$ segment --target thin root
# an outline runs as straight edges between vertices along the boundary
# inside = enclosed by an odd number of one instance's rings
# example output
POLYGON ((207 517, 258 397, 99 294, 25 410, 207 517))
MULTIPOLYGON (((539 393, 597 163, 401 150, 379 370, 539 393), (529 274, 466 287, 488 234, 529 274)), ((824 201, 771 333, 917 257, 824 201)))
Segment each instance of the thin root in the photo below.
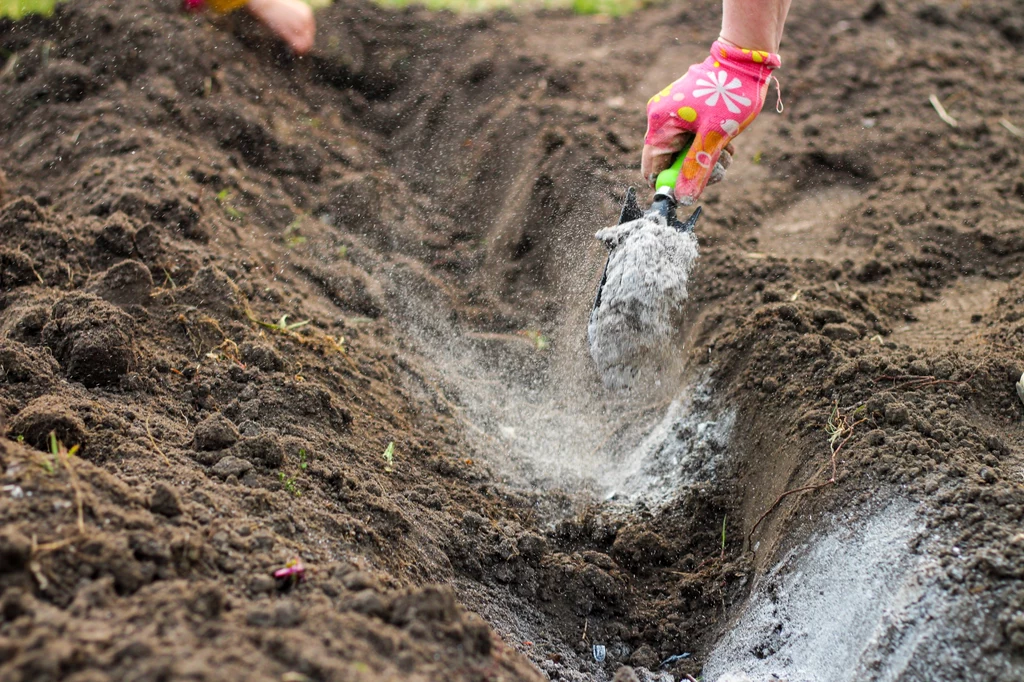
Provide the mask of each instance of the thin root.
POLYGON ((948 113, 943 106, 936 95, 934 93, 929 96, 929 101, 943 122, 952 127, 955 128, 959 127, 957 120, 950 115, 948 113))
MULTIPOLYGON (((747 538, 748 548, 751 543, 752 536, 759 526, 781 503, 786 498, 795 494, 817 490, 830 486, 836 485, 837 479, 838 454, 853 436, 855 427, 864 422, 865 418, 850 423, 846 415, 841 414, 837 403, 835 403, 825 429, 829 436, 831 476, 827 481, 817 484, 810 484, 783 492, 775 500, 762 514, 757 520, 748 533, 747 538)), ((820 475, 821 469, 811 477, 812 481, 820 475)))

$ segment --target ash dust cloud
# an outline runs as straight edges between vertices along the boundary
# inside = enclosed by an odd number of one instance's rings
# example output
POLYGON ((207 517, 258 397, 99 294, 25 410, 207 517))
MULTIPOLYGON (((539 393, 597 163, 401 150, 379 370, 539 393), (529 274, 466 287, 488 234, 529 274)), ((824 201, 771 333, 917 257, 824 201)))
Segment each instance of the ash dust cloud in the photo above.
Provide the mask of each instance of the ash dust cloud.
MULTIPOLYGON (((560 489, 623 502, 666 503, 703 465, 688 466, 690 451, 712 448, 719 454, 728 446, 728 413, 718 414, 708 378, 694 377, 692 386, 684 383, 679 336, 666 329, 669 324, 679 324, 681 310, 664 305, 658 310, 656 297, 639 290, 627 273, 611 281, 614 320, 602 321, 599 336, 628 316, 626 297, 643 298, 643 321, 667 337, 631 347, 632 367, 610 370, 624 380, 615 389, 604 386, 587 352, 586 323, 600 261, 588 257, 576 272, 563 272, 558 284, 563 293, 563 312, 543 339, 527 334, 478 332, 452 322, 442 301, 428 294, 430 287, 414 284, 415 274, 398 267, 389 272, 389 299, 414 350, 426 356, 436 373, 436 384, 430 388, 455 404, 478 456, 514 485, 560 489)), ((673 248, 660 262, 658 291, 685 301, 686 271, 696 260, 696 240, 669 227, 655 239, 673 248), (664 264, 664 258, 676 258, 682 269, 664 264)), ((628 361, 619 348, 616 361, 628 361)))

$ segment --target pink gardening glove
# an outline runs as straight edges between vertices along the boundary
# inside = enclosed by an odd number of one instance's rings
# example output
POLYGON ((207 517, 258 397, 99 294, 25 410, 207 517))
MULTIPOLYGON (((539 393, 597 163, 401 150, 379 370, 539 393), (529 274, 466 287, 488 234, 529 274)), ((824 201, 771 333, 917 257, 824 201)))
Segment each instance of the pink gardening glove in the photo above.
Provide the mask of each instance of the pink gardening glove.
POLYGON ((778 54, 737 48, 717 40, 712 46, 711 55, 702 63, 691 66, 685 75, 649 100, 647 107, 648 127, 642 159, 642 172, 651 187, 658 172, 670 166, 675 153, 681 150, 690 136, 694 137, 675 188, 676 200, 683 205, 692 204, 704 190, 720 157, 731 141, 751 123, 761 110, 767 93, 771 72, 781 64, 778 54))

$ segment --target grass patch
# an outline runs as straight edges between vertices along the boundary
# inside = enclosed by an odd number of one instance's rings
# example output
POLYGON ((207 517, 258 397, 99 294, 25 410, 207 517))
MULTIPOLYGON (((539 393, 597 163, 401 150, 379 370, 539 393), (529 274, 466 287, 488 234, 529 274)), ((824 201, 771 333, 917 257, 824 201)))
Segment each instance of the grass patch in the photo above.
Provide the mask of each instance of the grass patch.
POLYGON ((8 18, 17 20, 27 15, 34 14, 49 16, 53 11, 57 4, 61 0, 0 0, 0 18, 8 18))

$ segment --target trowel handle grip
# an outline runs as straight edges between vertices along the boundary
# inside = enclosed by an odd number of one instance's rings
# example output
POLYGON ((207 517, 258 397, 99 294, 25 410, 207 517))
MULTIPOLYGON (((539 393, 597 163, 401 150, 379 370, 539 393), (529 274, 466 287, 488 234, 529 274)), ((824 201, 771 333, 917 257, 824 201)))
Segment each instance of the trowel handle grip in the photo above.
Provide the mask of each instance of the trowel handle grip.
POLYGON ((656 195, 662 195, 674 198, 674 190, 688 151, 693 142, 694 138, 691 136, 687 142, 674 158, 670 167, 660 172, 657 177, 655 183, 656 195))

